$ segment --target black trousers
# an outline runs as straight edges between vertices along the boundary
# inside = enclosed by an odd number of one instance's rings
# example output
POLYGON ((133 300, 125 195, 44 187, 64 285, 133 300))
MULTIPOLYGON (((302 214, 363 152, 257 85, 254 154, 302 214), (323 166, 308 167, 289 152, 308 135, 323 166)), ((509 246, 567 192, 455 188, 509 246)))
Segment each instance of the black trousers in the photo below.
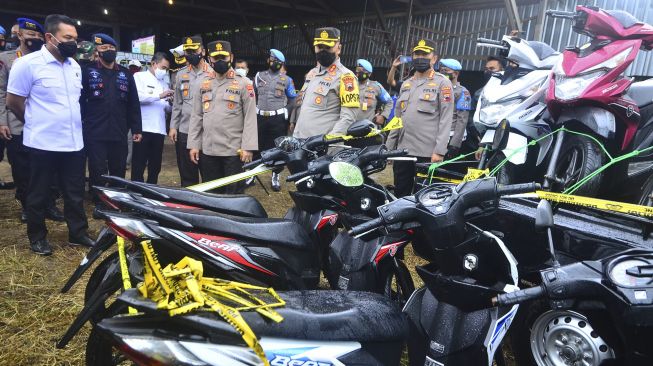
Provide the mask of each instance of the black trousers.
POLYGON ((184 133, 179 132, 177 136, 177 140, 175 144, 177 163, 182 187, 194 185, 199 183, 199 168, 197 164, 193 163, 190 159, 189 149, 187 149, 187 143, 188 135, 184 133))
POLYGON ((143 132, 141 141, 133 144, 131 180, 135 181, 144 182, 144 174, 146 166, 148 171, 147 183, 156 184, 158 180, 158 176, 161 170, 163 148, 165 136, 161 134, 147 132, 143 132))
POLYGON ((106 181, 101 176, 107 174, 123 178, 125 177, 126 167, 126 160, 128 149, 126 135, 124 141, 109 141, 85 140, 85 150, 88 158, 89 180, 90 187, 97 186, 102 186, 106 185, 106 181))
MULTIPOLYGON (((283 114, 279 115, 271 116, 265 116, 257 115, 258 138, 259 152, 275 147, 274 140, 278 137, 287 135, 288 131, 288 123, 283 114)), ((261 155, 258 153, 257 157, 261 155)))
MULTIPOLYGON (((416 166, 414 161, 393 161, 393 170, 395 191, 394 192, 397 198, 413 194, 416 172, 416 166)), ((426 162, 430 161, 430 158, 422 157, 417 157, 417 162, 426 162)))
MULTIPOLYGON (((242 172, 242 163, 239 156, 211 156, 200 153, 199 166, 202 176, 203 181, 210 181, 235 174, 242 172)), ((214 193, 235 194, 243 193, 244 188, 244 181, 235 183, 213 190, 214 193)))
POLYGON ((23 134, 19 135, 12 135, 12 139, 6 142, 7 157, 11 166, 12 175, 16 188, 15 197, 21 204, 24 209, 26 206, 26 200, 30 174, 30 149, 23 145, 23 134))
POLYGON ((64 214, 70 237, 79 237, 87 234, 88 224, 84 209, 85 154, 83 150, 72 152, 54 152, 30 148, 30 173, 26 208, 27 218, 27 232, 30 242, 47 238, 47 229, 45 223, 45 210, 52 198, 52 185, 56 179, 64 201, 64 214))

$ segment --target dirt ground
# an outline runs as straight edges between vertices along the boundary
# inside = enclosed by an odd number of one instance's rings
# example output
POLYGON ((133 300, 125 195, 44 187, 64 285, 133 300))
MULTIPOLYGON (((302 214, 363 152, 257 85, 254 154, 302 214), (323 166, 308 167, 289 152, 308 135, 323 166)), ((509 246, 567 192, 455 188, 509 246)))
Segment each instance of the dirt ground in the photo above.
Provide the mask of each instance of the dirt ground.
MULTIPOLYGON (((0 232, 2 236, 0 243, 0 365, 84 365, 84 349, 89 330, 88 323, 64 350, 58 350, 54 346, 81 308, 83 303, 83 291, 88 275, 80 280, 68 294, 61 294, 60 289, 88 250, 67 245, 67 229, 65 223, 48 222, 49 238, 55 253, 48 257, 37 256, 30 251, 25 226, 19 221, 20 205, 14 200, 14 190, 0 190, 0 232)), ((285 182, 281 193, 271 192, 269 197, 258 184, 246 191, 259 199, 271 217, 281 217, 292 203, 286 191, 291 186, 285 182)), ((167 142, 165 147, 162 171, 158 182, 163 185, 179 186, 179 180, 174 153, 174 146, 167 142)), ((92 206, 87 203, 86 207, 89 220, 89 234, 95 238, 104 222, 91 219, 92 206)), ((6 181, 12 181, 8 163, 4 160, 0 165, 0 178, 6 181)), ((390 168, 375 177, 380 183, 389 184, 392 176, 390 168)), ((408 267, 412 269, 421 262, 409 251, 406 256, 408 267)), ((269 188, 269 175, 260 177, 269 188)), ((413 278, 418 283, 418 278, 413 271, 413 278)))

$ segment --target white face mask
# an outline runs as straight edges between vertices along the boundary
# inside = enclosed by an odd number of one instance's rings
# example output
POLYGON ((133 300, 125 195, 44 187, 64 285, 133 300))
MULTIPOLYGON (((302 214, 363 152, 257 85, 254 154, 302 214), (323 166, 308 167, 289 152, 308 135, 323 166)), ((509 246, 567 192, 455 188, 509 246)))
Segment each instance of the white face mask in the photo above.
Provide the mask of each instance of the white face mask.
POLYGON ((154 74, 157 79, 159 80, 163 80, 165 77, 167 73, 167 70, 163 70, 158 68, 154 70, 154 74))
POLYGON ((235 73, 243 77, 247 77, 248 70, 247 69, 239 68, 234 69, 235 73))

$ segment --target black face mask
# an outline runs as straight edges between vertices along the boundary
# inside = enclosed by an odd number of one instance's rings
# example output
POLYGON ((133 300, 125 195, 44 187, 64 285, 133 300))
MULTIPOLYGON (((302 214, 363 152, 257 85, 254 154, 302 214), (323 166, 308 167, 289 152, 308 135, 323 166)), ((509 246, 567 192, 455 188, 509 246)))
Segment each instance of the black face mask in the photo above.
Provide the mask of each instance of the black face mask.
POLYGON ((106 50, 108 51, 100 52, 98 54, 103 61, 110 64, 114 62, 116 58, 117 52, 114 50, 106 50))
POLYGON ((72 57, 76 54, 77 50, 77 43, 76 41, 72 41, 62 42, 52 35, 52 38, 58 42, 57 47, 58 51, 63 58, 67 58, 72 57))
POLYGON ((24 40, 26 48, 31 52, 33 52, 37 51, 41 49, 44 43, 44 41, 38 38, 33 38, 31 39, 26 39, 24 40))
POLYGON ((367 80, 369 77, 370 76, 369 73, 365 72, 356 72, 356 75, 359 81, 363 82, 367 80))
POLYGON ((493 74, 494 73, 490 70, 485 70, 483 74, 484 83, 487 84, 487 83, 491 78, 493 74))
POLYGON ((418 72, 424 72, 431 68, 430 59, 426 58, 414 58, 412 62, 413 68, 418 72))
POLYGON ((5 50, 6 46, 6 41, 4 40, 0 40, 0 51, 1 51, 5 50))
POLYGON ((278 61, 273 61, 269 63, 270 69, 271 71, 276 72, 280 70, 282 66, 282 63, 278 61))
POLYGON ((320 51, 316 53, 316 58, 319 63, 324 67, 328 67, 328 66, 332 65, 336 58, 336 54, 334 52, 330 52, 326 50, 320 50, 320 51))
POLYGON ((18 48, 20 43, 18 38, 15 36, 11 37, 6 41, 5 47, 5 50, 13 50, 18 48))
POLYGON ((213 68, 215 72, 219 74, 223 74, 227 72, 231 66, 231 62, 230 62, 223 60, 218 60, 213 64, 213 68))
POLYGON ((194 54, 188 55, 188 54, 185 56, 187 61, 193 66, 197 66, 200 62, 201 58, 201 55, 199 54, 194 54))

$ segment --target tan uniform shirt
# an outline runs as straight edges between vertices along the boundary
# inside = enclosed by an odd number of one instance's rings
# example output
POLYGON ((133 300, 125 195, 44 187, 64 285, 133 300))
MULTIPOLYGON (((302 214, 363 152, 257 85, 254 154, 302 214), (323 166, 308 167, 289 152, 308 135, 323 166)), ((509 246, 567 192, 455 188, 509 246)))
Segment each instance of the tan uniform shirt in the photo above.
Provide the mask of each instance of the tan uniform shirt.
POLYGON ((403 82, 395 109, 395 116, 402 118, 404 128, 391 131, 388 137, 387 145, 391 148, 403 148, 408 149, 410 155, 420 157, 430 157, 434 154, 445 156, 447 149, 453 119, 454 105, 451 82, 441 74, 431 71, 427 77, 418 78, 414 76, 403 82))
POLYGON ((304 138, 324 134, 344 134, 348 128, 356 119, 356 114, 359 109, 359 93, 358 82, 354 74, 340 63, 339 58, 332 65, 327 68, 322 67, 311 70, 314 76, 306 80, 301 90, 302 95, 301 110, 298 116, 294 132, 295 137, 304 138))
POLYGON ((12 135, 22 135, 23 124, 12 112, 8 110, 6 106, 7 86, 11 67, 14 61, 18 58, 21 53, 19 50, 0 52, 0 125, 4 126, 8 126, 12 135))
POLYGON ((209 75, 213 73, 208 63, 204 62, 196 68, 189 65, 184 67, 176 72, 174 85, 174 93, 171 118, 170 127, 176 129, 182 133, 188 133, 189 127, 189 123, 193 107, 193 98, 198 85, 209 75))
POLYGON ((304 88, 309 84, 311 79, 314 77, 318 70, 317 68, 313 68, 305 75, 304 86, 301 90, 297 92, 297 96, 295 99, 295 105, 289 119, 290 123, 294 125, 297 122, 301 106, 303 102, 304 92, 304 88))
POLYGON ((214 156, 238 156, 238 150, 253 151, 258 150, 258 139, 256 113, 256 101, 253 86, 250 80, 237 75, 231 68, 221 79, 217 74, 208 77, 198 85, 194 91, 197 95, 193 99, 193 108, 189 126, 187 149, 200 149, 204 154, 214 156))
POLYGON ((377 113, 384 116, 387 121, 392 109, 392 99, 385 89, 376 81, 368 80, 359 85, 360 101, 360 108, 356 116, 356 121, 367 119, 373 121, 373 119, 377 113))
MULTIPOLYGON (((452 125, 451 136, 449 143, 449 145, 457 148, 461 147, 462 143, 469 117, 469 110, 459 110, 458 108, 454 108, 454 116, 452 125)), ((466 98, 470 100, 471 104, 471 97, 468 91, 459 84, 461 83, 457 83, 453 88, 454 102, 458 101, 462 98, 466 98)))

